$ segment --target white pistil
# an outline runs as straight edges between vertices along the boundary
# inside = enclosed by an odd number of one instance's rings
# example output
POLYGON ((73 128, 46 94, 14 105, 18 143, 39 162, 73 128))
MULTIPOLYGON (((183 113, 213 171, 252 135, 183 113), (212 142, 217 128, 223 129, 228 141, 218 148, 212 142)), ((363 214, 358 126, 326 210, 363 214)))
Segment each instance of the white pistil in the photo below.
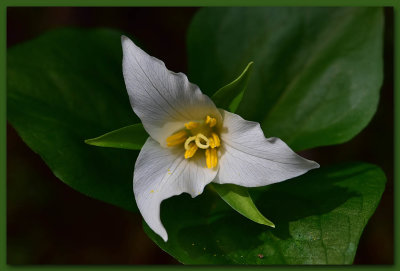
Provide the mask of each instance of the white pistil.
POLYGON ((174 134, 167 138, 167 146, 175 146, 184 142, 185 153, 184 156, 186 160, 194 156, 198 149, 205 149, 206 167, 213 168, 217 166, 218 162, 217 148, 220 146, 220 140, 217 134, 213 131, 213 127, 217 124, 217 120, 207 115, 205 121, 202 123, 192 121, 185 123, 186 130, 182 130, 174 134))
POLYGON ((204 135, 200 133, 196 136, 195 142, 198 147, 202 149, 206 149, 209 148, 210 144, 209 143, 209 139, 204 135), (205 143, 204 145, 201 141, 202 139, 205 143))
POLYGON ((190 137, 186 140, 184 145, 185 149, 185 150, 189 150, 190 148, 190 144, 193 140, 194 142, 196 138, 196 136, 192 136, 190 137))

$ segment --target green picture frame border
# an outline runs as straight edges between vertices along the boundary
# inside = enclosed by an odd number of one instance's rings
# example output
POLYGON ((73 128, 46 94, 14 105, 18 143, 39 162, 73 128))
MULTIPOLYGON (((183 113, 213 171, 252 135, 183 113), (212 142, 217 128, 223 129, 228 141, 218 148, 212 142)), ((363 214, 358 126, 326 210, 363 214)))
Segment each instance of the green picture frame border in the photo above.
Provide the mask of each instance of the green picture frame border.
MULTIPOLYGON (((309 270, 311 266, 262 266, 258 267, 250 266, 199 266, 195 266, 125 265, 89 265, 85 266, 75 265, 7 265, 6 261, 7 257, 6 206, 7 202, 6 187, 6 166, 7 160, 6 153, 7 149, 6 143, 6 63, 7 49, 6 45, 7 7, 66 6, 104 7, 139 6, 162 6, 166 7, 181 6, 305 6, 360 6, 393 7, 394 13, 394 51, 394 127, 394 204, 395 210, 394 214, 395 234, 394 265, 354 266, 340 266, 341 270, 361 269, 376 270, 399 270, 400 248, 399 230, 400 226, 400 216, 396 210, 400 210, 400 191, 399 178, 400 169, 399 165, 400 141, 400 72, 400 52, 395 48, 400 46, 400 1, 396 0, 246 0, 173 0, 95 0, 43 0, 39 1, 29 0, 2 0, 0 4, 0 54, 1 58, 0 67, 0 271, 15 270, 33 271, 50 270, 74 270, 78 271, 89 270, 170 270, 178 268, 182 270, 225 270, 232 268, 239 270, 250 269, 287 270, 293 269, 304 270, 309 270)), ((313 270, 337 269, 339 266, 313 266, 313 270)))

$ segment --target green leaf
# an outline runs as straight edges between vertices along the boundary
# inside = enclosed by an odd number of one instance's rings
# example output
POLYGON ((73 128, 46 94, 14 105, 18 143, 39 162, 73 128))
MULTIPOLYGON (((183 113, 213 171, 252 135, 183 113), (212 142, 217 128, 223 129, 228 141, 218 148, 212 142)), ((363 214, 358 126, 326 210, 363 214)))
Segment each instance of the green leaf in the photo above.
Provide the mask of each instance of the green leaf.
MULTIPOLYGON (((275 227, 273 223, 264 217, 259 211, 255 205, 248 192, 247 188, 231 184, 225 185, 213 184, 212 186, 222 199, 234 209, 244 216, 257 223, 263 224, 268 226, 275 227)), ((231 112, 235 112, 242 99, 247 86, 248 79, 251 71, 253 62, 250 62, 240 76, 232 82, 218 90, 212 97, 212 99, 218 108, 222 108, 230 111, 231 112)))
POLYGON ((235 210, 244 216, 253 221, 257 223, 272 227, 274 228, 276 226, 274 224, 262 215, 255 205, 249 193, 247 188, 240 186, 232 184, 212 184, 211 186, 219 195, 219 196, 235 210))
POLYGON ((121 128, 110 132, 96 138, 84 140, 86 144, 102 147, 107 147, 127 149, 134 150, 140 150, 149 136, 141 123, 121 128))
POLYGON ((56 176, 65 183, 84 194, 133 211, 137 211, 132 189, 132 175, 137 152, 102 148, 95 148, 84 143, 85 139, 134 123, 138 122, 131 108, 122 75, 121 66, 122 52, 119 32, 103 29, 91 30, 63 29, 49 32, 31 41, 16 46, 7 50, 7 115, 9 121, 29 147, 40 155, 56 176))
POLYGON ((186 194, 166 200, 161 207, 161 218, 170 238, 166 243, 144 224, 145 231, 160 247, 181 262, 187 264, 352 264, 360 237, 367 222, 377 207, 385 186, 385 176, 381 169, 374 165, 363 163, 351 163, 328 167, 324 167, 288 181, 253 190, 252 193, 261 212, 267 214, 275 223, 275 229, 254 223, 239 215, 219 200, 216 194, 207 192, 193 199, 186 194))
POLYGON ((249 62, 244 71, 240 75, 240 76, 233 81, 227 85, 219 89, 212 97, 212 99, 218 108, 222 108, 231 112, 235 112, 239 105, 243 97, 245 91, 247 87, 248 80, 252 69, 253 62, 249 62))
POLYGON ((251 7, 247 8, 234 7, 230 8, 203 8, 198 12, 193 20, 188 33, 189 77, 209 95, 230 80, 232 74, 238 74, 246 63, 250 60, 254 61, 254 73, 250 79, 246 92, 236 112, 246 119, 260 122, 266 135, 279 137, 296 150, 341 143, 349 140, 360 132, 369 122, 376 111, 383 76, 382 51, 383 29, 383 13, 381 8, 374 7, 318 8, 290 7, 251 7))

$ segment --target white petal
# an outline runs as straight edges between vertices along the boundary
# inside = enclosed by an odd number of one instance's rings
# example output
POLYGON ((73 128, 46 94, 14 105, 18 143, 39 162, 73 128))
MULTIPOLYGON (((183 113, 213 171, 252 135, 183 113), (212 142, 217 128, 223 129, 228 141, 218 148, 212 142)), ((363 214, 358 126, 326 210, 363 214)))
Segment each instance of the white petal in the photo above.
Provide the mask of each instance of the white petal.
POLYGON ((123 73, 126 86, 132 107, 134 111, 140 118, 146 130, 152 138, 158 141, 162 146, 166 146, 165 139, 174 132, 184 127, 184 123, 190 121, 203 120, 207 115, 211 115, 221 121, 221 115, 210 98, 203 94, 197 86, 189 82, 186 76, 182 73, 175 73, 168 70, 163 62, 149 55, 134 44, 129 38, 122 36, 123 60, 123 73))
POLYGON ((179 150, 175 148, 163 148, 153 139, 149 138, 144 145, 139 155, 135 165, 133 188, 137 205, 144 219, 151 229, 159 235, 166 241, 168 240, 167 233, 160 220, 160 205, 163 200, 184 192, 189 193, 193 197, 201 194, 205 186, 215 178, 217 171, 206 168, 204 159, 192 159, 197 157, 196 156, 189 159, 185 159, 183 150, 179 150))
POLYGON ((221 147, 220 168, 218 175, 214 182, 221 183, 231 183, 247 187, 253 187, 262 186, 283 181, 300 175, 305 173, 311 169, 320 167, 317 163, 313 161, 305 159, 293 152, 283 141, 278 138, 265 138, 262 130, 259 124, 255 122, 247 121, 235 114, 223 110, 224 123, 221 135, 222 143, 221 147))

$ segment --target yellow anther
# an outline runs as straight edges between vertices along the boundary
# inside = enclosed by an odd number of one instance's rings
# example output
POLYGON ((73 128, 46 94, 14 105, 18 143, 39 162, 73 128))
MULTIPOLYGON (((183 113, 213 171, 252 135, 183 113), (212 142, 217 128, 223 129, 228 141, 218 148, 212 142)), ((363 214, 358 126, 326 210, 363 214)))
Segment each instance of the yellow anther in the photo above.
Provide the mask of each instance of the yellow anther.
POLYGON ((178 145, 186 141, 187 135, 186 131, 180 131, 170 136, 166 139, 167 145, 168 146, 173 146, 178 145))
POLYGON ((215 149, 211 149, 211 153, 212 163, 213 168, 217 166, 218 162, 217 151, 217 149, 213 148, 215 149))
POLYGON ((194 142, 196 138, 196 136, 192 136, 187 139, 186 140, 184 146, 185 150, 189 150, 190 148, 190 144, 193 140, 194 142))
POLYGON ((210 146, 209 143, 209 139, 204 135, 200 133, 196 136, 195 142, 198 147, 202 149, 206 149, 210 146), (204 145, 201 141, 204 141, 205 143, 204 145))
POLYGON ((207 168, 212 168, 211 153, 210 149, 206 149, 205 153, 206 161, 207 168))
POLYGON ((213 138, 211 136, 209 139, 209 143, 211 148, 215 148, 216 146, 213 138))
POLYGON ((217 150, 214 148, 210 149, 206 149, 205 154, 206 158, 206 162, 207 168, 212 168, 216 167, 218 163, 217 150))
POLYGON ((190 130, 194 128, 197 128, 199 125, 199 123, 195 122, 187 122, 189 123, 185 123, 185 125, 186 129, 190 130))
POLYGON ((220 139, 216 133, 212 133, 212 137, 215 144, 215 147, 219 147, 220 145, 220 139))
POLYGON ((208 115, 207 116, 205 122, 207 125, 208 123, 210 127, 212 127, 216 125, 217 121, 216 119, 211 117, 208 115))
POLYGON ((196 144, 192 142, 191 144, 190 142, 190 147, 187 151, 186 149, 185 155, 185 159, 187 159, 193 157, 196 152, 198 148, 196 144))

